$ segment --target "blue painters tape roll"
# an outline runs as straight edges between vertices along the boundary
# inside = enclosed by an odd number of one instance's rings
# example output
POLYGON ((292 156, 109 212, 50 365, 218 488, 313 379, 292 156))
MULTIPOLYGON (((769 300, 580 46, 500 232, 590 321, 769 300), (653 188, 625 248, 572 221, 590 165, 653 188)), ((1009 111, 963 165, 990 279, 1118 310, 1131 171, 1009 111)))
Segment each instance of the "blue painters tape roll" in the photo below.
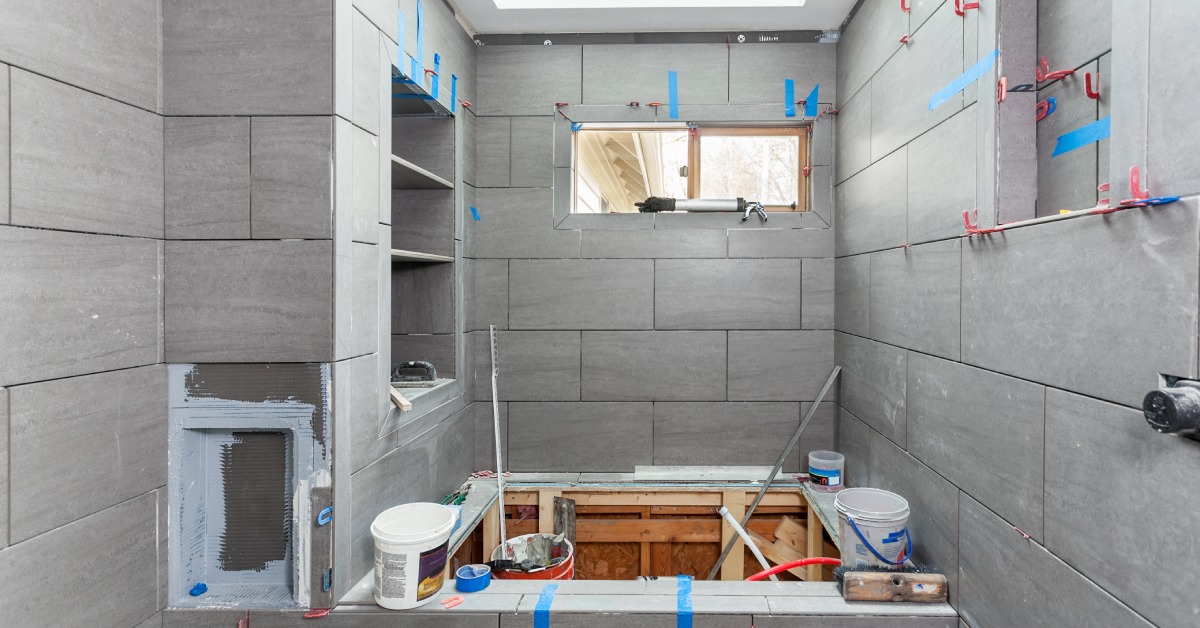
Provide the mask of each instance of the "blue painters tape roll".
POLYGON ((685 575, 678 575, 677 604, 677 628, 692 628, 693 622, 693 609, 691 593, 692 588, 691 581, 691 576, 685 575))
POLYGON ((558 585, 556 584, 547 584, 542 588, 534 613, 534 628, 550 628, 550 610, 558 585))
POLYGON ((477 221, 481 219, 479 213, 475 207, 470 207, 470 211, 473 217, 473 219, 477 221))
POLYGON ((491 569, 487 565, 479 564, 467 565, 459 568, 456 572, 455 586, 458 591, 469 593, 481 591, 487 588, 490 583, 491 577, 491 569))
POLYGON ((452 74, 451 77, 452 81, 451 88, 451 98, 450 109, 451 113, 455 113, 456 109, 457 101, 457 76, 452 74))
POLYGON ((816 84, 806 99, 805 110, 805 116, 815 118, 818 114, 819 90, 819 84, 816 84))
POLYGON ((993 68, 999 55, 999 50, 997 49, 990 54, 981 59, 964 73, 933 95, 929 104, 929 110, 933 110, 943 104, 956 94, 960 92, 983 76, 993 68))
POLYGON ((1111 133, 1111 117, 1106 117, 1099 120, 1069 132, 1058 137, 1051 157, 1056 157, 1109 137, 1111 133))
POLYGON ((672 70, 668 70, 668 91, 669 113, 670 119, 675 120, 679 119, 678 85, 677 72, 672 70))
POLYGON ((793 79, 787 79, 784 81, 785 117, 795 117, 796 113, 795 102, 795 85, 793 79))

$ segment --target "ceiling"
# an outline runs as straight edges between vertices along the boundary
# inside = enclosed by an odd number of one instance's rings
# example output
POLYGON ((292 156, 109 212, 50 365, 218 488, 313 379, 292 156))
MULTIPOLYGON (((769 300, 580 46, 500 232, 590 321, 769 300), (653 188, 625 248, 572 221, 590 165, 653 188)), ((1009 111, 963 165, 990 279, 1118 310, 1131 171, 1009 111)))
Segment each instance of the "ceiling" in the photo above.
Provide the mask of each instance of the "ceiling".
MULTIPOLYGON (((839 28, 857 0, 806 0, 803 7, 753 7, 754 0, 729 0, 726 7, 648 8, 567 8, 581 3, 562 0, 556 3, 563 8, 498 9, 495 0, 451 0, 463 19, 479 34, 566 33, 699 32, 823 30, 839 28)), ((613 0, 590 0, 582 4, 638 4, 613 0)), ((668 0, 659 4, 680 4, 668 0)))

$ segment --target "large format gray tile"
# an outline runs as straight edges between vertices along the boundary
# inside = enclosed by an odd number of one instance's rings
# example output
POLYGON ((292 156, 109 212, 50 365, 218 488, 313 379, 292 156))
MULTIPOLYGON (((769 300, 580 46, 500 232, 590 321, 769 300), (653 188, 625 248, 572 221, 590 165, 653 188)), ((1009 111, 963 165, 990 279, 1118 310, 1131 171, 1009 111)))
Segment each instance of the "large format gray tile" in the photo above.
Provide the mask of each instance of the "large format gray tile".
MULTIPOLYGON (((729 47, 721 44, 616 44, 584 47, 582 53, 582 103, 589 105, 625 105, 631 102, 668 102, 668 71, 677 71, 678 102, 691 105, 729 103, 729 47)), ((782 81, 778 93, 782 95, 782 81)))
POLYGON ((735 401, 813 401, 834 366, 834 331, 729 331, 728 398, 735 401))
POLYGON ((657 260, 654 265, 654 321, 656 329, 799 329, 801 320, 801 261, 792 259, 773 260, 657 260))
POLYGON ((10 113, 9 109, 10 95, 9 81, 10 69, 7 65, 0 64, 0 224, 8 224, 10 220, 10 167, 9 163, 10 143, 10 113))
POLYGON ((1038 539, 1042 539, 1044 409, 1045 387, 968 366, 911 352, 908 359, 908 451, 969 494, 1038 539))
MULTIPOLYGON (((582 229, 581 258, 631 258, 654 259, 677 258, 722 258, 726 256, 726 231, 717 229, 659 230, 651 228, 615 229, 612 223, 623 219, 627 215, 621 214, 595 216, 606 223, 602 229, 582 229)), ((646 214, 630 214, 634 221, 640 221, 642 217, 649 217, 653 223, 653 216, 646 214)), ((577 214, 570 219, 585 218, 589 215, 577 214)))
POLYGON ((159 2, 155 0, 80 2, 76 0, 49 0, 35 3, 6 3, 0 6, 0 60, 151 111, 159 111, 159 2), (71 45, 58 45, 68 37, 71 45))
POLYGON ((476 187, 508 187, 511 181, 512 137, 512 117, 479 117, 475 119, 476 135, 473 151, 468 144, 467 151, 475 154, 475 176, 473 181, 476 187))
POLYGON ((871 253, 869 337, 883 342, 952 359, 959 358, 961 253, 959 238, 907 248, 871 253))
MULTIPOLYGON (((800 404, 753 402, 749 403, 659 402, 654 404, 654 465, 773 465, 777 460, 782 446, 798 427, 802 414, 800 404)), ((833 404, 823 404, 806 429, 802 437, 785 462, 784 471, 802 470, 806 468, 808 451, 829 449, 834 446, 835 429, 834 420, 836 408, 833 404)), ((807 411, 809 404, 804 404, 803 410, 807 411)))
POLYGON ((424 169, 449 181, 457 181, 456 170, 457 145, 454 118, 411 116, 393 117, 391 151, 397 157, 424 169))
POLYGON ((1192 440, 1152 433, 1144 422, 1141 412, 1050 388, 1046 402, 1046 469, 1045 546, 1156 625, 1183 625, 1192 623, 1200 609, 1187 593, 1186 583, 1195 581, 1197 575, 1197 549, 1187 535, 1164 523, 1196 521, 1195 502, 1181 497, 1191 492, 1191 481, 1200 471, 1200 445, 1192 440), (1110 559, 1114 554, 1126 557, 1121 570, 1112 570, 1110 559), (1095 481, 1102 477, 1108 480, 1103 486, 1095 481))
MULTIPOLYGON (((1143 174, 1143 185, 1149 185, 1152 196, 1193 194, 1200 193, 1200 157, 1186 147, 1196 128, 1194 113, 1185 105, 1196 97, 1196 86, 1193 81, 1177 80, 1180 69, 1190 67, 1197 55, 1197 44, 1194 27, 1200 19, 1200 6, 1190 2, 1155 3, 1150 6, 1150 37, 1148 72, 1144 80, 1149 84, 1146 120, 1146 154, 1147 166, 1143 174)), ((1123 98, 1106 89, 1102 82, 1102 98, 1111 102, 1119 125, 1133 116, 1119 117, 1130 108, 1123 98)), ((1124 170, 1133 164, 1134 155, 1121 155, 1127 163, 1113 163, 1124 170)), ((1113 180, 1114 189, 1128 189, 1123 186, 1116 188, 1122 180, 1113 180)), ((1114 65, 1122 62, 1113 56, 1114 65)), ((1142 72, 1146 65, 1141 65, 1138 72, 1142 72)), ((1134 58, 1129 61, 1136 64, 1138 59, 1134 58)), ((1139 99, 1128 99, 1137 103, 1139 99)))
MULTIPOLYGON (((492 402, 478 402, 472 404, 471 408, 475 416, 475 468, 481 470, 496 470, 495 431, 495 414, 492 402)), ((501 402, 495 406, 499 409, 503 463, 505 468, 508 468, 509 443, 508 438, 508 403, 501 402)))
POLYGON ((897 347, 838 332, 835 336, 835 361, 843 368, 837 388, 839 404, 869 426, 903 447, 905 443, 906 421, 907 352, 897 347))
MULTIPOLYGON (((820 85, 820 101, 826 103, 836 103, 836 58, 837 46, 813 43, 733 46, 729 51, 729 103, 760 103, 775 104, 782 101, 785 79, 794 79, 796 100, 804 99, 815 85, 820 85)), ((797 115, 802 115, 803 105, 797 107, 797 115)))
POLYGON ((391 334, 450 334, 456 331, 455 271, 453 263, 393 263, 392 268, 392 321, 391 334))
MULTIPOLYGON (((352 10, 352 64, 351 73, 352 97, 351 120, 371 134, 379 136, 381 93, 385 87, 380 67, 380 43, 379 30, 363 14, 352 10)), ((395 26, 389 25, 389 31, 395 26)))
MULTIPOLYGON (((8 494, 10 485, 9 480, 9 445, 8 441, 10 432, 9 419, 9 395, 6 389, 0 388, 0 429, 0 469, 0 486, 7 489, 0 492, 0 512, 9 512, 8 494)), ((8 517, 2 517, 0 521, 0 550, 8 545, 9 537, 9 524, 8 517)))
POLYGON ((148 240, 0 226, 0 319, 6 322, 0 329, 0 386, 160 362, 160 243, 148 240))
POLYGON ((732 258, 828 258, 834 256, 834 235, 832 229, 733 229, 728 230, 728 255, 732 258))
POLYGON ((162 7, 162 87, 164 112, 171 115, 225 115, 248 114, 273 115, 328 114, 333 112, 333 4, 326 2, 295 2, 291 0, 265 0, 249 3, 238 0, 208 0, 201 2, 166 0, 162 7))
POLYGON ((955 628, 958 624, 958 619, 951 617, 899 617, 839 616, 835 615, 821 616, 810 615, 798 616, 765 616, 755 615, 753 625, 758 628, 926 628, 955 628))
POLYGON ((578 258, 580 250, 580 231, 558 230, 553 229, 553 190, 544 188, 498 189, 493 188, 476 189, 476 206, 480 219, 467 221, 468 239, 468 256, 478 258, 578 258))
POLYGON ((477 99, 472 109, 480 116, 509 115, 547 115, 553 113, 555 102, 582 103, 582 47, 565 45, 543 46, 514 46, 486 46, 479 48, 476 61, 477 99))
MULTIPOLYGON (((1037 123, 1037 215, 1042 216, 1057 215, 1061 209, 1076 210, 1095 206, 1098 199, 1098 144, 1090 144, 1064 154, 1052 156, 1058 137, 1098 120, 1098 102, 1088 98, 1084 91, 1084 71, 1096 73, 1098 67, 1097 63, 1090 63, 1079 72, 1040 89, 1037 97, 1041 99, 1055 98, 1057 103, 1055 113, 1037 123)), ((1118 185, 1113 192, 1122 196, 1115 201, 1127 197, 1127 188, 1118 185)))
MULTIPOLYGON (((380 138, 338 119, 337 126, 337 142, 351 141, 351 171, 352 199, 351 208, 341 207, 336 208, 339 214, 348 210, 351 212, 350 235, 354 241, 374 244, 378 242, 378 229, 381 199, 380 173, 381 169, 381 151, 380 138), (346 137, 343 131, 348 131, 350 135, 346 137)), ((453 238, 453 212, 450 212, 450 233, 453 238)), ((343 217, 339 215, 339 224, 346 224, 340 221, 343 217)))
MULTIPOLYGON (((497 332, 498 372, 498 385, 500 401, 579 401, 580 394, 580 331, 505 331, 497 332)), ((486 333, 481 332, 477 336, 475 347, 476 365, 490 365, 489 349, 490 344, 486 333)), ((484 377, 476 378, 475 400, 491 400, 490 368, 484 377)))
POLYGON ((165 259, 165 345, 167 362, 279 362, 329 361, 332 356, 332 241, 220 241, 186 242, 167 241, 165 259))
POLYGON ((554 119, 548 115, 539 117, 514 117, 511 121, 511 177, 510 186, 515 187, 550 187, 553 182, 554 169, 552 156, 553 140, 552 134, 554 119))
POLYGON ((837 198, 835 239, 837 255, 844 256, 896 247, 907 243, 907 175, 908 171, 907 148, 901 148, 836 187, 837 198))
MULTIPOLYGON (((348 422, 349 453, 350 461, 347 467, 349 473, 356 472, 396 448, 397 443, 395 431, 380 437, 380 431, 383 426, 374 397, 379 394, 383 384, 378 379, 377 360, 381 359, 377 353, 335 363, 333 369, 333 390, 338 420, 348 422)), ((345 455, 348 448, 343 445, 340 450, 341 455, 345 455)))
MULTIPOLYGON (((377 352, 381 344, 379 324, 381 319, 380 310, 381 291, 380 286, 381 269, 379 248, 375 245, 352 242, 350 246, 350 261, 353 272, 350 316, 351 324, 349 343, 350 355, 359 356, 377 352)), ((346 312, 338 311, 335 316, 343 316, 346 312)))
POLYGON ((851 487, 865 487, 870 485, 870 437, 874 432, 867 425, 839 406, 838 411, 834 451, 842 453, 845 457, 844 475, 843 484, 851 487))
POLYGON ((10 111, 11 223, 36 227, 159 238, 163 237, 163 122, 160 116, 15 68, 11 70, 10 111))
POLYGON ((963 72, 963 20, 952 11, 942 11, 934 14, 892 58, 886 63, 872 79, 871 156, 876 161, 963 109, 962 93, 951 96, 948 101, 930 111, 930 96, 950 83, 963 72))
MULTIPOLYGON (((1037 49, 1039 57, 1045 56, 1052 70, 1067 68, 1076 69, 1112 48, 1113 26, 1113 11, 1112 0, 1057 0, 1053 2, 1037 2, 1037 49)), ((1193 12, 1192 17, 1199 15, 1193 12)))
POLYGON ((170 239, 250 239, 250 120, 246 118, 224 118, 166 118, 164 136, 165 193, 166 237, 170 239))
POLYGON ((0 551, 0 579, 6 584, 0 592, 0 603, 18 624, 51 626, 132 626, 157 611, 156 498, 153 493, 148 493, 19 544, 0 551))
POLYGON ((962 320, 963 328, 962 361, 985 368, 1139 408, 1145 392, 1158 386, 1158 374, 1189 375, 1196 371, 1196 294, 1198 278, 1196 199, 1147 210, 1129 210, 1103 217, 1089 217, 1006 231, 1002 237, 974 238, 964 247, 962 320), (1092 263, 1080 263, 1079 251, 1088 251, 1092 263))
POLYGON ((835 259, 805 259, 802 263, 802 328, 807 329, 833 329, 835 325, 835 259))
POLYGON ((865 337, 869 335, 870 295, 870 266, 871 254, 838 258, 835 263, 835 326, 837 330, 865 337))
POLYGON ((10 389, 10 427, 11 537, 16 544, 166 484, 166 371, 161 365, 138 368, 19 386, 10 389))
POLYGON ((390 244, 394 249, 419 252, 453 257, 455 253, 455 195, 453 191, 442 189, 391 190, 392 239, 390 244))
POLYGON ((486 260, 482 259, 469 261, 472 266, 472 290, 469 294, 472 300, 472 306, 466 314, 470 317, 467 323, 468 330, 487 330, 490 325, 494 325, 499 329, 508 329, 509 285, 509 260, 486 260))
POLYGON ((512 260, 509 265, 509 324, 512 329, 650 329, 654 323, 654 261, 647 260, 512 260))
POLYGON ((882 2, 864 2, 847 27, 843 29, 838 44, 837 82, 839 89, 839 103, 844 103, 852 98, 902 45, 898 39, 907 32, 907 17, 894 3, 882 2))
POLYGON ((1151 625, 1074 569, 1036 543, 1024 539, 1006 522, 965 494, 960 497, 959 546, 959 582, 958 611, 970 626, 1024 626, 1049 628, 1063 626, 1128 627, 1147 627, 1151 625))
POLYGON ((614 401, 654 400, 659 401, 722 401, 726 399, 726 371, 727 357, 726 332, 683 331, 632 331, 594 332, 584 331, 582 335, 582 396, 583 400, 614 401))
POLYGON ((950 604, 955 604, 957 597, 957 583, 959 524, 959 488, 876 432, 871 432, 869 457, 870 463, 870 486, 890 491, 902 496, 908 501, 911 513, 908 522, 912 537, 914 562, 942 569, 949 581, 950 604))
POLYGON ((332 173, 333 130, 332 117, 258 117, 251 121, 251 217, 253 237, 260 239, 306 238, 310 239, 331 238, 333 233, 332 173))
POLYGON ((523 403, 511 402, 509 406, 509 454, 511 470, 519 472, 609 472, 632 471, 635 466, 652 464, 652 448, 653 419, 651 403, 523 403))
POLYGON ((836 171, 835 182, 839 183, 863 170, 872 163, 871 146, 872 109, 871 88, 869 81, 858 93, 841 107, 837 116, 828 122, 816 122, 817 128, 836 125, 835 166, 836 171))
POLYGON ((960 214, 977 207, 977 107, 968 107, 910 143, 908 147, 909 166, 907 179, 908 229, 909 243, 918 243, 959 236, 964 230, 960 214))

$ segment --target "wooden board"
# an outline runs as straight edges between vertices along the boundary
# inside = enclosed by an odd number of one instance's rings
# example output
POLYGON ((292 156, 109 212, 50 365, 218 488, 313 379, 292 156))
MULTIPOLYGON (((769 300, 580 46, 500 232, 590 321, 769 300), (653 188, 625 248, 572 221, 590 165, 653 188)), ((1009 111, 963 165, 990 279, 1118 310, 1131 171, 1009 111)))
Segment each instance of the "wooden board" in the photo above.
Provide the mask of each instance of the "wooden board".
POLYGON ((847 572, 844 577, 843 592, 844 599, 850 601, 903 602, 946 602, 948 595, 947 580, 944 575, 895 572, 847 572))

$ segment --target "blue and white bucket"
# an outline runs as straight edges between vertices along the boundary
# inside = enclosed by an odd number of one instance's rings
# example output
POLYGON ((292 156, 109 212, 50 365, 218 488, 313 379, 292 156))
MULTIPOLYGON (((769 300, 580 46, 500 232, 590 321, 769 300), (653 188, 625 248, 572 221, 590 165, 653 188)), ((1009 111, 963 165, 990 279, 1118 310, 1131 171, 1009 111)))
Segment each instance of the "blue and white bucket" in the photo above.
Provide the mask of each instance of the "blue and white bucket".
POLYGON ((839 517, 839 529, 842 542, 842 565, 849 567, 881 567, 891 569, 899 569, 912 553, 912 542, 907 526, 910 509, 907 501, 899 495, 883 490, 871 488, 848 488, 839 492, 835 499, 835 507, 839 517))

